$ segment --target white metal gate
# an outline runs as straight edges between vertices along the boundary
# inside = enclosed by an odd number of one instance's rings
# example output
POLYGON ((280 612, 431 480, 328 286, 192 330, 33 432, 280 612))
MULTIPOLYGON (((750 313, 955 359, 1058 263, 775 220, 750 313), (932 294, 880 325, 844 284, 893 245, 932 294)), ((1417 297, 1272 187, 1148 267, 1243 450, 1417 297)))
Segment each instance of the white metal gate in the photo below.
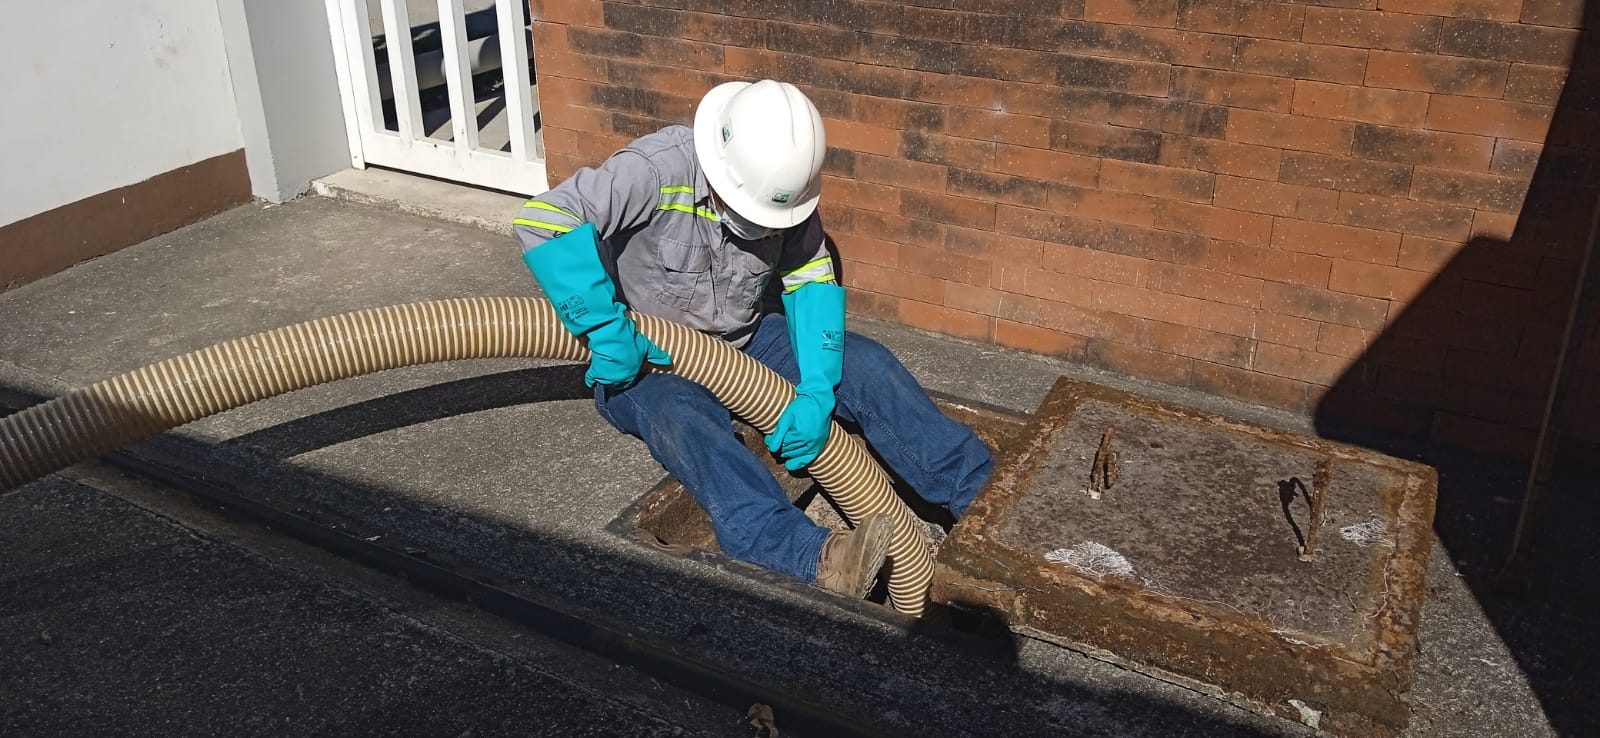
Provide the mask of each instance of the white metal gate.
MULTIPOLYGON (((536 127, 525 0, 474 0, 474 5, 493 5, 493 23, 489 29, 475 28, 470 40, 464 0, 326 0, 353 164, 360 169, 372 164, 528 195, 540 194, 548 189, 541 139, 536 127), (418 51, 413 42, 413 17, 431 14, 436 1, 438 28, 429 32, 440 48, 418 51), (490 71, 499 66, 500 97, 479 93, 490 71), (382 25, 375 27, 371 5, 377 6, 382 25), (380 43, 385 47, 382 56, 374 47, 380 43)), ((486 9, 472 18, 486 18, 486 9)))

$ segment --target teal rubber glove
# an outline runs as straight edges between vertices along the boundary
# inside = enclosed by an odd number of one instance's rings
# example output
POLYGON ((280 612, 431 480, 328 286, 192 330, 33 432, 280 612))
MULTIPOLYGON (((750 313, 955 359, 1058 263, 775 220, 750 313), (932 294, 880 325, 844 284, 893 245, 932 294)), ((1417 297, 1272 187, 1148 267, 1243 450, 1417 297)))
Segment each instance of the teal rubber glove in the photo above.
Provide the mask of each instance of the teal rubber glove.
POLYGON ((585 379, 587 386, 598 384, 625 387, 637 381, 645 362, 664 366, 672 363, 668 353, 639 333, 622 305, 616 301, 616 291, 600 260, 598 234, 593 224, 585 224, 525 252, 523 259, 555 306, 563 324, 573 335, 586 339, 592 355, 585 379))
POLYGON ((836 284, 812 282, 782 296, 787 312, 790 337, 801 375, 796 398, 786 407, 772 434, 766 436, 767 448, 784 460, 786 469, 797 471, 812 463, 826 444, 830 432, 832 414, 836 404, 833 390, 841 380, 845 337, 845 290, 836 284))

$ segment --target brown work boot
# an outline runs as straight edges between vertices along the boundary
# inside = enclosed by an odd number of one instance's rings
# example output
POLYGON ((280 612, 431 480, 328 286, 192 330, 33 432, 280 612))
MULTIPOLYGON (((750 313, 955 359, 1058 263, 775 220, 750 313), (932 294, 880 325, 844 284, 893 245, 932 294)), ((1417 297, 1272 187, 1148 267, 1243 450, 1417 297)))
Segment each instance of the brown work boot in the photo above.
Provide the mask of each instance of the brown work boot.
POLYGON ((864 517, 854 530, 834 532, 825 542, 817 567, 817 585, 825 589, 858 599, 863 598, 869 591, 888 553, 894 530, 893 520, 888 513, 874 513, 864 517))

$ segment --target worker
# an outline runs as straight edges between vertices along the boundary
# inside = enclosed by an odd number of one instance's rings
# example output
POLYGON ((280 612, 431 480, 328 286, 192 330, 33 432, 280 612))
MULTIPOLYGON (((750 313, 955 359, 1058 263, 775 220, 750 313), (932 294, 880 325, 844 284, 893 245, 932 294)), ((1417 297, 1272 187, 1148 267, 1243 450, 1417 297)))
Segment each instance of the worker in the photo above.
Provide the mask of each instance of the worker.
POLYGON ((991 453, 969 428, 944 416, 904 366, 884 346, 845 330, 845 291, 837 282, 818 209, 825 142, 822 120, 813 103, 792 84, 765 80, 718 84, 699 101, 691 128, 677 124, 639 138, 597 167, 581 169, 560 185, 526 203, 513 225, 525 262, 555 306, 566 329, 586 343, 592 355, 586 374, 600 416, 621 431, 643 440, 652 455, 707 512, 724 553, 851 597, 865 597, 887 555, 894 524, 887 513, 868 515, 852 530, 829 534, 789 501, 777 480, 733 434, 730 413, 705 387, 671 373, 646 371, 647 365, 670 366, 672 357, 637 331, 624 309, 660 317, 720 339, 770 367, 798 388, 765 444, 792 472, 803 470, 823 450, 833 417, 855 425, 889 469, 925 499, 960 517, 993 469, 991 453), (764 297, 771 283, 783 309, 764 297))

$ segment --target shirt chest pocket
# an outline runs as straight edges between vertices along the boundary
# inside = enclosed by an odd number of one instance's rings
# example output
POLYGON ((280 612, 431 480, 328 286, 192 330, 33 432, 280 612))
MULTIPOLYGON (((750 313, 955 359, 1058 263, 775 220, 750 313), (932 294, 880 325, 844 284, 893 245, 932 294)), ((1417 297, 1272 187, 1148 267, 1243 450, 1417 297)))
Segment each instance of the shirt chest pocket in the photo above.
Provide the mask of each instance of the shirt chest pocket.
POLYGON ((778 258, 782 243, 781 237, 770 237, 759 241, 742 242, 738 248, 732 249, 736 263, 733 275, 736 285, 736 293, 741 304, 748 309, 758 304, 774 270, 774 265, 778 258))
POLYGON ((657 299, 662 303, 680 310, 689 310, 693 303, 704 300, 710 289, 711 252, 707 246, 692 244, 675 238, 661 238, 656 243, 655 253, 661 269, 661 284, 657 299))

